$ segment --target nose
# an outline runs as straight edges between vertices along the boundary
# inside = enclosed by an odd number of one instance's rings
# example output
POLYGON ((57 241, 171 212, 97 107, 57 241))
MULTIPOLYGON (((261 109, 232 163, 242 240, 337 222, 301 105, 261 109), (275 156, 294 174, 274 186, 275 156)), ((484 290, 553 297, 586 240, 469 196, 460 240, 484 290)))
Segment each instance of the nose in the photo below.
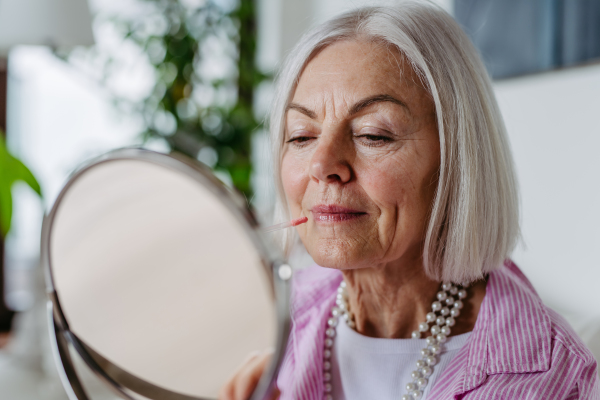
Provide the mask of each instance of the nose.
POLYGON ((322 134, 318 141, 317 146, 311 158, 309 169, 310 174, 312 178, 320 182, 331 183, 337 182, 343 184, 349 182, 352 178, 353 173, 351 165, 352 149, 338 137, 332 137, 322 134))

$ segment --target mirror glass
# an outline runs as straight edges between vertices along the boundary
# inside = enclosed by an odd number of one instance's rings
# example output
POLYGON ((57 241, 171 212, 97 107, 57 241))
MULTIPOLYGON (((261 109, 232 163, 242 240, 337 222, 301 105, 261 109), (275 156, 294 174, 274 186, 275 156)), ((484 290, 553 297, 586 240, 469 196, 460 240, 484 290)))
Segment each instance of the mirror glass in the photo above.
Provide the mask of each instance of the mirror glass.
POLYGON ((214 189, 191 176, 175 169, 143 160, 116 159, 99 163, 80 174, 70 185, 59 202, 50 228, 49 259, 53 282, 62 311, 71 331, 90 348, 118 367, 156 386, 190 396, 216 398, 218 390, 252 351, 275 347, 277 323, 271 275, 248 233, 249 226, 226 205, 214 189))

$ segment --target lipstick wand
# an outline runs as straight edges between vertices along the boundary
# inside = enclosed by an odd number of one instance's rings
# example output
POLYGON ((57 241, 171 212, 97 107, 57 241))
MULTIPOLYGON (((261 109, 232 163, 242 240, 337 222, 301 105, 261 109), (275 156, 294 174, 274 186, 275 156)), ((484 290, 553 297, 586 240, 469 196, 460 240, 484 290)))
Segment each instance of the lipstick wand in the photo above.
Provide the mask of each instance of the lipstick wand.
POLYGON ((290 221, 270 226, 263 229, 263 232, 267 233, 277 231, 283 229, 300 225, 307 222, 309 218, 305 217, 299 217, 301 218, 294 219, 290 221))

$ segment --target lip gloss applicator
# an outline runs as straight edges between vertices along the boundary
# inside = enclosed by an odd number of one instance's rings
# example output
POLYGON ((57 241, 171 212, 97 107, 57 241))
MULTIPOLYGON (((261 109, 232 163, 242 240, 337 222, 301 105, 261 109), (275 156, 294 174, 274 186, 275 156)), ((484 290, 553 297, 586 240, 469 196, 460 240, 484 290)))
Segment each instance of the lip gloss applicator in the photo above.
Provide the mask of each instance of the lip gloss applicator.
POLYGON ((307 217, 302 217, 295 219, 268 227, 264 228, 263 232, 267 233, 272 232, 291 227, 294 227, 305 223, 309 220, 308 219, 307 217))

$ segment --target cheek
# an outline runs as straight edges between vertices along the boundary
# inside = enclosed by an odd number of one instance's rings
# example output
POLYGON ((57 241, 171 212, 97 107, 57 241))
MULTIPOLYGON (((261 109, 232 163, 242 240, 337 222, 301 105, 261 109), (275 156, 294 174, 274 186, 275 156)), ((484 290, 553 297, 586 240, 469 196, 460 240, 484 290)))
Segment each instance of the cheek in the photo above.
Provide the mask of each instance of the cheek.
POLYGON ((431 178, 424 168, 409 157, 392 157, 387 160, 373 164, 366 170, 362 180, 362 185, 366 193, 379 209, 380 215, 378 219, 380 240, 391 245, 393 240, 403 242, 407 240, 411 242, 418 238, 412 237, 420 235, 426 220, 431 198, 429 181, 431 178))
POLYGON ((390 218, 392 214, 396 214, 398 206, 405 202, 404 200, 411 184, 402 163, 392 159, 386 160, 379 160, 375 163, 365 163, 361 176, 357 176, 361 182, 361 185, 370 198, 377 206, 380 210, 382 217, 390 218))
POLYGON ((281 168, 281 178, 284 191, 289 205, 292 211, 297 211, 301 205, 306 189, 308 181, 308 177, 305 166, 296 160, 284 156, 281 168))

